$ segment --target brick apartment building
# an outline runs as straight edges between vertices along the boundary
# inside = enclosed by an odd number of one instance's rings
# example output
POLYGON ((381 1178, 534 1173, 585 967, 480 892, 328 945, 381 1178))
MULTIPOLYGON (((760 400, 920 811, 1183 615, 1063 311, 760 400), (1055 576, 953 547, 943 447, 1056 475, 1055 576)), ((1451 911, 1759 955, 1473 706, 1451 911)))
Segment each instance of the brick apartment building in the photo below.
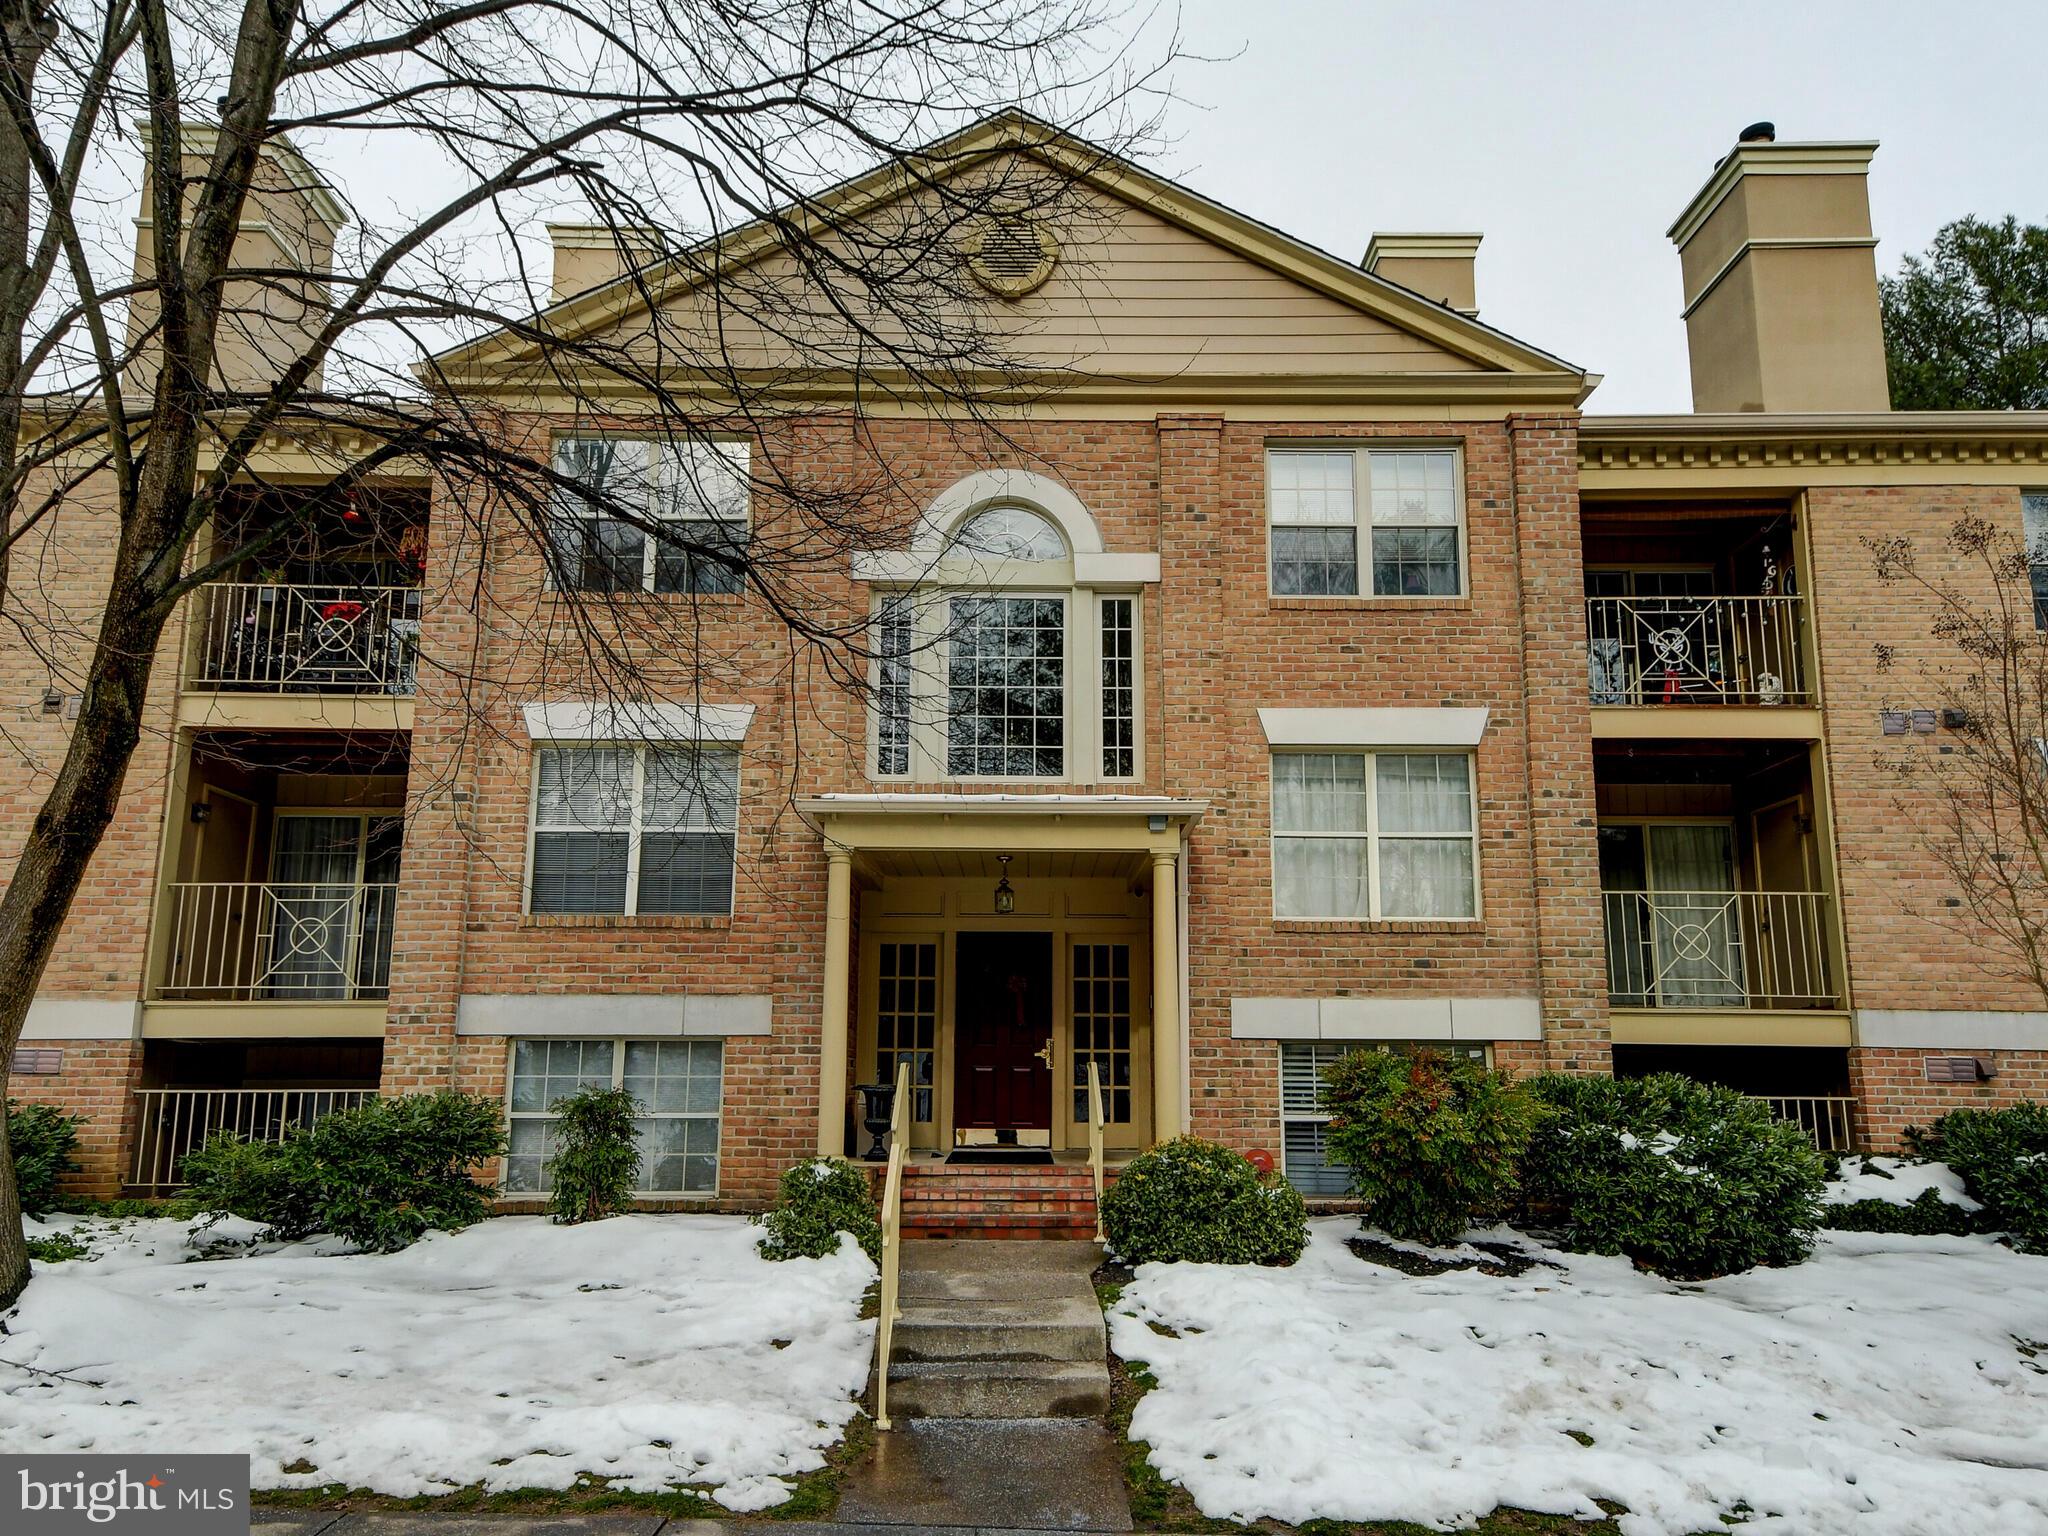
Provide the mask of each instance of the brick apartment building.
MULTIPOLYGON (((87 1113, 85 1189, 160 1193, 209 1126, 268 1133, 363 1096, 451 1085, 506 1100, 509 1195, 537 1191, 550 1101, 581 1082, 623 1083, 644 1104, 647 1198, 757 1207, 793 1158, 855 1145, 855 1088, 911 1064, 917 1146, 1080 1147, 1087 1063, 1101 1069, 1114 1148, 1187 1130, 1270 1155, 1305 1190, 1334 1193, 1313 1100, 1316 1065, 1363 1043, 1440 1044, 1520 1069, 1681 1070, 1767 1097, 1829 1144, 1882 1145, 1946 1107, 2043 1093, 2048 1021, 2037 994, 1980 977, 1941 924, 1948 894, 1880 757, 1942 749, 1916 670, 1939 660, 1927 613, 1877 582, 1864 537, 1938 535, 1965 512, 2021 532, 2048 483, 2048 414, 1889 411, 1865 179, 1874 144, 1744 142, 1726 156, 1676 223, 1697 413, 1633 418, 1581 413, 1597 378, 1479 319, 1472 234, 1381 234, 1355 265, 1042 130, 993 121, 968 141, 1079 178, 1082 220, 991 231, 969 260, 1070 383, 1006 421, 999 453, 911 402, 860 413, 833 397, 691 462, 692 514, 745 530, 771 516, 758 465, 824 471, 859 450, 886 459, 907 501, 903 538, 820 564, 818 611, 873 632, 871 689, 792 677, 781 623, 717 571, 682 567, 619 527, 576 529, 579 569, 654 616, 686 603, 708 667, 678 671, 671 693, 628 701, 575 678, 534 636, 550 602, 540 549, 463 513, 445 486, 387 476, 323 547, 195 593, 171 632, 127 794, 31 1010, 8 1092, 87 1113)), ((562 464, 674 474, 625 401, 604 421, 558 409, 499 337, 442 364, 562 464)), ((67 697, 41 661, 12 652, 0 857, 9 862, 67 740, 67 697)), ((683 276, 620 283, 612 241, 557 227, 556 326, 631 331, 637 304, 708 304, 683 276)), ((36 548, 52 645, 85 645, 110 548, 85 497, 36 548)), ((346 447, 278 439, 245 516, 346 447)), ((340 211, 314 189, 260 227, 331 246, 340 211)))

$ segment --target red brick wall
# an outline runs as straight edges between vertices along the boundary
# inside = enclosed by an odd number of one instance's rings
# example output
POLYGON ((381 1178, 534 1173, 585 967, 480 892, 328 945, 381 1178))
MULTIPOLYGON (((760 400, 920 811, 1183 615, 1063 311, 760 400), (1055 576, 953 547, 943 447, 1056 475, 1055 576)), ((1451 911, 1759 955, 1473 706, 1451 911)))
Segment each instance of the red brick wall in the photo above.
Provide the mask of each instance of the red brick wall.
POLYGON ((1909 1127, 1927 1127, 1948 1111, 1960 1108, 1990 1109, 2025 1100, 2048 1100, 2048 1051, 2002 1051, 1978 1052, 1864 1047, 1851 1053, 1851 1086, 1858 1099, 1861 1138, 1876 1150, 1897 1148, 1901 1133, 1909 1127), (1975 1054, 1991 1063, 1995 1075, 1988 1081, 1975 1084, 1932 1083, 1925 1078, 1925 1058, 1944 1054, 1975 1054))
POLYGON ((85 1198, 114 1198, 120 1194, 132 1149, 132 1092, 141 1085, 142 1051, 139 1041, 83 1041, 37 1042, 38 1047, 63 1051, 62 1071, 56 1075, 9 1075, 6 1096, 17 1102, 48 1104, 85 1119, 74 1158, 81 1168, 60 1180, 60 1190, 85 1198))

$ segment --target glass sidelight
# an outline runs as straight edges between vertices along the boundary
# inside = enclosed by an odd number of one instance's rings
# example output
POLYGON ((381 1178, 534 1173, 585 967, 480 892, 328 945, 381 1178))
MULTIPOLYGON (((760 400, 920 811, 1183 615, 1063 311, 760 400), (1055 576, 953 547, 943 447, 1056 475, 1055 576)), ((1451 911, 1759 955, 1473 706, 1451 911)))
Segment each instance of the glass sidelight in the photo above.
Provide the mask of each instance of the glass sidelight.
POLYGON ((937 944, 931 940, 899 942, 885 941, 879 944, 877 970, 877 1054, 875 1082, 894 1083, 899 1067, 908 1062, 913 1090, 912 1120, 929 1125, 934 1117, 935 1047, 938 1023, 937 944))
POLYGON ((1131 1124, 1133 1087, 1131 945, 1117 942, 1076 942, 1072 953, 1073 1113, 1075 1122, 1085 1124, 1088 1116, 1088 1068, 1091 1061, 1098 1067, 1106 1124, 1131 1124))

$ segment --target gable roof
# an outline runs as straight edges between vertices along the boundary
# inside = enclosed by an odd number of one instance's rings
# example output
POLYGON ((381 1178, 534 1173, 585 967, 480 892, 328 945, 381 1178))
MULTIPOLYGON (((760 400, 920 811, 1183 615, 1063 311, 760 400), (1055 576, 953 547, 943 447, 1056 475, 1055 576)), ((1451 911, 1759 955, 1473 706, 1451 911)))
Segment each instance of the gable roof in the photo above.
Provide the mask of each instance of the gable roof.
MULTIPOLYGON (((774 253, 783 245, 778 225, 793 224, 815 235, 855 220, 929 182, 957 175, 970 165, 1007 152, 1029 155, 1108 197, 1142 210, 1221 249, 1340 304, 1424 340, 1476 371, 1431 376, 1432 386, 1472 395, 1491 387, 1548 404, 1578 405, 1599 381, 1567 361, 1128 161, 1021 111, 1011 110, 987 118, 913 154, 910 164, 886 163, 766 219, 711 237, 683 255, 565 298, 535 315, 532 325, 567 340, 586 339, 774 253)), ((483 384, 540 357, 541 341, 501 329, 441 352, 431 366, 453 384, 483 384)))

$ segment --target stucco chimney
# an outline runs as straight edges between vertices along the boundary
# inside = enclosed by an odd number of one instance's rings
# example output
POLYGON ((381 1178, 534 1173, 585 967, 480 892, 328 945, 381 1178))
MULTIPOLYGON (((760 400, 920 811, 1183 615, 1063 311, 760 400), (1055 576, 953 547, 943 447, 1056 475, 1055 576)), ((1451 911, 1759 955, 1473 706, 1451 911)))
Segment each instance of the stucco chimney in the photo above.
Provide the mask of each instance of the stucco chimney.
POLYGON ((1748 128, 1668 232, 1681 255, 1694 410, 1702 412, 1882 411, 1890 408, 1866 176, 1878 144, 1872 141, 1779 143, 1769 122, 1748 128))
POLYGON ((1483 236, 1478 233, 1374 232, 1361 263, 1364 270, 1466 314, 1476 317, 1475 257, 1483 236))
POLYGON ((647 261, 660 246, 652 232, 616 228, 606 223, 550 223, 545 226, 552 245, 551 299, 557 302, 618 278, 630 267, 647 261))
MULTIPOLYGON (((280 134, 264 144, 230 258, 232 266, 292 274, 286 277, 230 281, 226 286, 216 346, 216 378, 230 390, 259 390, 274 382, 288 364, 303 354, 327 319, 328 283, 336 237, 349 220, 345 209, 318 171, 280 134)), ((153 162, 154 125, 147 119, 136 124, 145 152, 133 269, 137 282, 150 282, 154 273, 153 162)), ((181 170, 189 211, 215 151, 217 129, 212 124, 188 122, 181 127, 181 170)), ((129 304, 131 372, 142 378, 154 367, 154 349, 147 338, 158 312, 154 291, 138 291, 129 304)), ((323 382, 317 369, 309 381, 316 390, 323 382)))

